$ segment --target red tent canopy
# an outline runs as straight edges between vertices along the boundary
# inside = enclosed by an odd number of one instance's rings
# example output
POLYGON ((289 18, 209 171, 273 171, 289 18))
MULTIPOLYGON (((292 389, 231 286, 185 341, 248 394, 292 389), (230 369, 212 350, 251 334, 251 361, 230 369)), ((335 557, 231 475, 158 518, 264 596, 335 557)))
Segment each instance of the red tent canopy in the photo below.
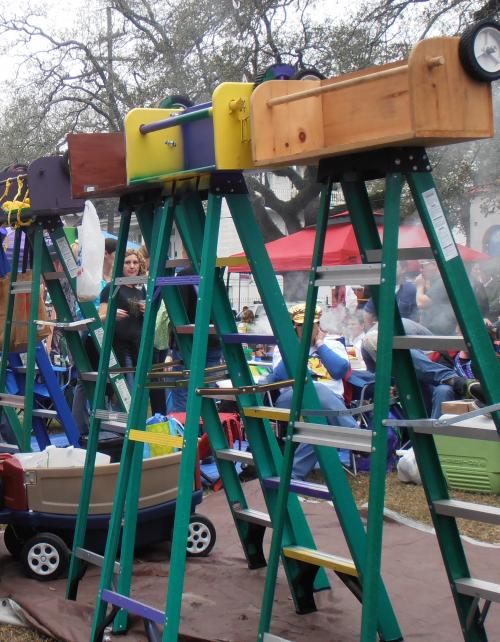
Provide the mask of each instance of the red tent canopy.
MULTIPOLYGON (((265 244, 275 272, 283 272, 310 269, 316 231, 315 228, 307 228, 295 233, 265 244)), ((324 250, 323 265, 342 265, 360 263, 361 259, 353 228, 350 223, 330 225, 327 231, 324 250)), ((429 247, 429 243, 423 228, 414 226, 400 226, 399 231, 399 248, 429 247)), ((457 246, 464 261, 486 260, 490 256, 462 245, 457 246)), ((249 272, 251 268, 247 265, 230 267, 230 272, 249 272)), ((378 225, 379 232, 383 237, 383 227, 378 225)))

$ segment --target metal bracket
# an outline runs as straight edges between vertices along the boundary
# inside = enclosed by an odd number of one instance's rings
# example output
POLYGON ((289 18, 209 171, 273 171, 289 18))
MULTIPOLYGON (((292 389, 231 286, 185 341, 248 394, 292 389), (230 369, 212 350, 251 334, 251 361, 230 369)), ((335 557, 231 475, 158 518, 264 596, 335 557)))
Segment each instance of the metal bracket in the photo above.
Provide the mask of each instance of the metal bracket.
POLYGON ((432 168, 425 149, 421 147, 404 147, 402 148, 387 148, 345 156, 332 157, 320 160, 318 171, 318 181, 323 182, 331 178, 334 182, 356 182, 360 180, 370 180, 383 178, 390 173, 398 173, 407 174, 411 172, 431 173, 432 168))

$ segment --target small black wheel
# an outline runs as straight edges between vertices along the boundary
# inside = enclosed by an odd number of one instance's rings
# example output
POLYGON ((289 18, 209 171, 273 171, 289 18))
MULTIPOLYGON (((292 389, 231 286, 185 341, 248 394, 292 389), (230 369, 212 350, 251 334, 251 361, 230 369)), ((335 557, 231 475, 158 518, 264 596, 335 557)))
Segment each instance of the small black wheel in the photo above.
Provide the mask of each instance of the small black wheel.
POLYGON ((43 581, 48 581, 55 580, 66 572, 68 567, 70 553, 64 541, 57 535, 50 533, 40 533, 28 540, 24 546, 21 553, 21 560, 24 572, 27 577, 43 581))
POLYGON ((191 557, 204 557, 209 555, 215 544, 216 538, 216 531, 212 522, 206 516, 195 514, 190 516, 187 546, 187 555, 191 557))
POLYGON ((288 80, 292 78, 296 71, 294 66, 287 64, 282 64, 278 63, 269 66, 263 71, 258 73, 254 81, 256 85, 257 85, 270 80, 288 80))
POLYGON ((10 524, 8 524, 4 532, 4 544, 8 551, 15 559, 19 559, 24 545, 27 539, 32 536, 33 532, 10 524))
POLYGON ((459 55, 462 65, 467 73, 475 80, 490 82, 494 81, 500 78, 500 27, 499 23, 491 19, 486 19, 468 27, 463 34, 460 40, 459 47, 459 55))
POLYGON ((181 95, 171 95, 173 96, 168 96, 161 100, 158 106, 161 108, 171 109, 176 108, 188 108, 193 106, 194 104, 187 96, 181 95))
POLYGON ((292 80, 321 80, 325 79, 325 75, 320 72, 315 68, 311 67, 312 68, 305 68, 298 71, 292 76, 292 80))

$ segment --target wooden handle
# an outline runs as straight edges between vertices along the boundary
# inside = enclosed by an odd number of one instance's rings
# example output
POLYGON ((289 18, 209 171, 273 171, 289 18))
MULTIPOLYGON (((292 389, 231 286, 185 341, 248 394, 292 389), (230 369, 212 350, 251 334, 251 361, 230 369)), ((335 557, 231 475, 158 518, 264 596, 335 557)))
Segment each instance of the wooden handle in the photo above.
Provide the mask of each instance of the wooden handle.
POLYGON ((366 75, 341 81, 336 83, 294 93, 274 98, 269 99, 266 104, 270 108, 280 104, 284 104, 334 91, 338 89, 357 85, 383 77, 387 77, 404 73, 408 70, 408 64, 389 69, 371 73, 366 75))

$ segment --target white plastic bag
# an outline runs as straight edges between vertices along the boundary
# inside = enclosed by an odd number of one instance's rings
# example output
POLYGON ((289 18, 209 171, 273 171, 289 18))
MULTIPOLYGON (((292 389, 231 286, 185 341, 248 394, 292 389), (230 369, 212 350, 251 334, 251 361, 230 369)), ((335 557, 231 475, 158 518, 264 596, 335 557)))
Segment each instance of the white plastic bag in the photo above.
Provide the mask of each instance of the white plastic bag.
POLYGON ((408 448, 410 449, 396 451, 396 455, 400 457, 397 466, 397 476, 399 480, 405 483, 412 483, 421 485, 421 478, 414 453, 413 448, 408 448))
POLYGON ((95 207, 90 201, 86 201, 81 226, 78 226, 78 237, 80 245, 80 253, 78 270, 76 278, 77 286, 77 299, 80 301, 93 301, 99 297, 101 289, 101 285, 103 266, 105 241, 101 231, 99 219, 95 207))

